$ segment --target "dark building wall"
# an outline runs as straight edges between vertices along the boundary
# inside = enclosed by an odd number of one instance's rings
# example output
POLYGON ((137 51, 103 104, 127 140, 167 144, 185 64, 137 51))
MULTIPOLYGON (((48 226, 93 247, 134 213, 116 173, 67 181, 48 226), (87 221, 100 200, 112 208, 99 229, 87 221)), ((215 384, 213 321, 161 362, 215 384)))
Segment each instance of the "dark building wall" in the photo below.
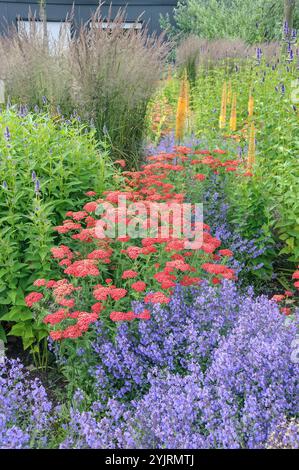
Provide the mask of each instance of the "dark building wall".
MULTIPOLYGON (((115 16, 119 8, 123 7, 127 5, 127 13, 126 17, 127 21, 135 21, 143 12, 142 19, 144 24, 148 23, 150 32, 155 31, 160 32, 159 18, 161 14, 165 15, 167 12, 171 17, 174 7, 178 1, 174 0, 130 0, 124 1, 118 0, 106 1, 101 9, 103 17, 107 14, 109 9, 110 3, 112 3, 112 17, 115 16)), ((39 6, 38 1, 14 0, 0 0, 0 31, 5 29, 5 24, 16 23, 17 16, 25 20, 28 16, 29 7, 32 12, 37 14, 39 10, 39 6)), ((72 8, 73 0, 47 0, 46 5, 47 19, 50 21, 63 21, 72 8)), ((88 20, 97 7, 99 2, 96 0, 74 0, 74 16, 75 24, 79 24, 88 20)))

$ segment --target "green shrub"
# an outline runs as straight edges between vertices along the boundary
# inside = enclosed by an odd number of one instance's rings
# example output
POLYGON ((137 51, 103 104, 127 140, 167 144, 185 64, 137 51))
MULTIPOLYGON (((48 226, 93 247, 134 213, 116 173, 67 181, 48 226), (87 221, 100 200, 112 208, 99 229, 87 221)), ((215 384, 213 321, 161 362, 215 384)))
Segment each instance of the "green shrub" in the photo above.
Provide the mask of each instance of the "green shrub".
POLYGON ((232 157, 242 150, 242 158, 247 159, 248 133, 248 99, 251 91, 255 100, 254 113, 256 132, 256 161, 253 178, 228 178, 226 187, 230 208, 230 220, 237 231, 249 240, 261 229, 266 236, 271 236, 276 243, 277 264, 285 265, 285 259, 298 263, 299 255, 299 233, 298 180, 299 176, 298 161, 299 148, 298 133, 298 85, 296 69, 296 62, 287 62, 282 55, 272 64, 262 58, 259 66, 256 60, 237 62, 235 68, 225 61, 212 68, 200 66, 193 94, 193 105, 194 109, 193 128, 195 135, 209 145, 219 145, 227 148, 232 157), (224 81, 231 82, 232 92, 237 92, 237 115, 238 129, 235 135, 239 136, 240 142, 228 140, 231 105, 227 107, 227 125, 222 133, 219 129, 219 120, 222 89, 224 81))
POLYGON ((101 153, 95 139, 95 131, 87 131, 85 126, 74 120, 73 123, 57 122, 46 114, 28 114, 22 117, 14 108, 0 113, 0 229, 1 233, 0 244, 0 315, 6 314, 5 318, 16 322, 20 317, 24 318, 29 313, 24 303, 24 293, 37 276, 46 275, 50 268, 50 248, 53 243, 53 226, 61 221, 68 207, 79 208, 87 198, 84 193, 91 189, 100 193, 105 189, 106 179, 111 176, 106 150, 101 153))
MULTIPOLYGON (((252 0, 248 3, 243 0, 180 0, 177 6, 174 10, 174 27, 167 17, 162 18, 161 23, 163 28, 172 36, 183 36, 194 34, 204 39, 227 38, 239 38, 244 40, 249 43, 269 41, 281 39, 284 13, 284 4, 283 0, 252 0)), ((294 28, 299 28, 299 6, 297 1, 295 12, 294 28)))

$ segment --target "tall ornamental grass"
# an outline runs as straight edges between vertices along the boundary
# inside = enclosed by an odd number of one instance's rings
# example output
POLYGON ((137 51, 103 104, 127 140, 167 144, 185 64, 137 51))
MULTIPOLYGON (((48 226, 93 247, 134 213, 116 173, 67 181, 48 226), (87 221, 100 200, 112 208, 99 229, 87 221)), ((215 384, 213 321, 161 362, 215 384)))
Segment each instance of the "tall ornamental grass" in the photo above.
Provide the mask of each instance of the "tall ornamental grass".
POLYGON ((56 111, 56 107, 59 106, 63 113, 70 113, 74 104, 73 103, 71 91, 72 87, 72 82, 71 75, 68 64, 67 52, 63 46, 65 42, 61 31, 60 39, 55 42, 51 42, 51 48, 48 42, 43 36, 41 28, 38 22, 33 18, 29 18, 29 26, 28 31, 22 23, 19 31, 17 27, 13 27, 4 35, 0 36, 0 78, 5 80, 5 89, 7 98, 15 103, 26 105, 33 109, 35 106, 42 106, 45 98, 51 103, 52 111, 56 111))
POLYGON ((99 138, 104 134, 111 144, 115 156, 125 158, 132 167, 137 161, 146 125, 146 113, 148 104, 159 82, 162 70, 163 60, 168 48, 162 37, 150 36, 146 28, 140 30, 136 29, 124 30, 123 25, 126 19, 124 10, 120 10, 112 21, 110 15, 104 21, 99 7, 88 23, 81 26, 77 34, 67 41, 63 34, 56 43, 49 44, 34 18, 30 22, 29 31, 12 29, 0 42, 0 78, 5 78, 7 93, 13 102, 21 102, 33 107, 41 102, 46 98, 55 112, 58 105, 67 116, 75 109, 88 122, 94 123, 99 138))
POLYGON ((195 35, 191 35, 181 41, 176 51, 176 64, 179 69, 187 69, 189 78, 195 80, 199 67, 203 66, 208 67, 213 67, 221 64, 224 60, 229 64, 236 64, 245 63, 249 60, 256 57, 256 51, 259 47, 263 52, 263 57, 267 60, 273 62, 280 54, 280 42, 275 42, 259 43, 252 46, 248 45, 241 39, 214 39, 210 40, 201 38, 195 35))

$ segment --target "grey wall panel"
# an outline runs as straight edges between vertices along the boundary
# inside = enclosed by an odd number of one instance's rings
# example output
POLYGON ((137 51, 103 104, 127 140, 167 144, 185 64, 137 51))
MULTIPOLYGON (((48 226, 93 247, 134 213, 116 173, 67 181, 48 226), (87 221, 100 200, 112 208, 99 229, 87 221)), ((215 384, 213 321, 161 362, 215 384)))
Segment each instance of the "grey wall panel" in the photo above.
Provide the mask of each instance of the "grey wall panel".
MULTIPOLYGON (((112 17, 116 14, 120 7, 127 5, 127 10, 126 19, 129 21, 134 21, 143 13, 142 19, 144 23, 149 23, 149 28, 150 32, 155 31, 160 32, 159 20, 160 14, 164 15, 168 13, 172 16, 173 8, 177 2, 173 0, 167 0, 163 1, 155 0, 135 0, 124 2, 120 0, 114 0, 112 3, 112 17)), ((25 19, 28 17, 29 8, 34 12, 38 13, 39 7, 37 2, 22 0, 0 0, 0 31, 5 28, 5 23, 11 24, 16 22, 16 18, 19 16, 25 19)), ((46 9, 48 20, 57 21, 63 21, 72 7, 72 0, 48 0, 46 9)), ((94 0, 75 0, 74 15, 76 24, 88 21, 91 15, 96 9, 98 2, 94 0)), ((102 7, 102 14, 104 17, 108 13, 110 2, 106 2, 102 7)))

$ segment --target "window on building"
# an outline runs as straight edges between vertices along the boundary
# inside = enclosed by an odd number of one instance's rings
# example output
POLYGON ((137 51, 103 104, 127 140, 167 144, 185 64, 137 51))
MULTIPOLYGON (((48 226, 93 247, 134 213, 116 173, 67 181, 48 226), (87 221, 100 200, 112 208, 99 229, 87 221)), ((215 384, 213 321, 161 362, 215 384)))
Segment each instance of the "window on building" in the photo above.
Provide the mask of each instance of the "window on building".
MULTIPOLYGON (((135 21, 137 22, 131 21, 127 21, 123 23, 122 24, 122 28, 125 30, 129 30, 131 29, 138 30, 142 29, 143 25, 144 24, 140 21, 135 21)), ((104 29, 111 29, 115 26, 113 26, 113 22, 105 21, 99 21, 101 22, 97 23, 98 27, 100 27, 104 29)))
MULTIPOLYGON (((54 49, 59 42, 60 47, 67 47, 71 37, 71 22, 63 21, 65 22, 51 21, 46 21, 47 33, 48 41, 50 49, 54 49)), ((34 20, 24 20, 19 18, 17 21, 17 27, 19 32, 23 31, 29 34, 34 32, 42 37, 44 30, 44 24, 42 21, 34 20)))

